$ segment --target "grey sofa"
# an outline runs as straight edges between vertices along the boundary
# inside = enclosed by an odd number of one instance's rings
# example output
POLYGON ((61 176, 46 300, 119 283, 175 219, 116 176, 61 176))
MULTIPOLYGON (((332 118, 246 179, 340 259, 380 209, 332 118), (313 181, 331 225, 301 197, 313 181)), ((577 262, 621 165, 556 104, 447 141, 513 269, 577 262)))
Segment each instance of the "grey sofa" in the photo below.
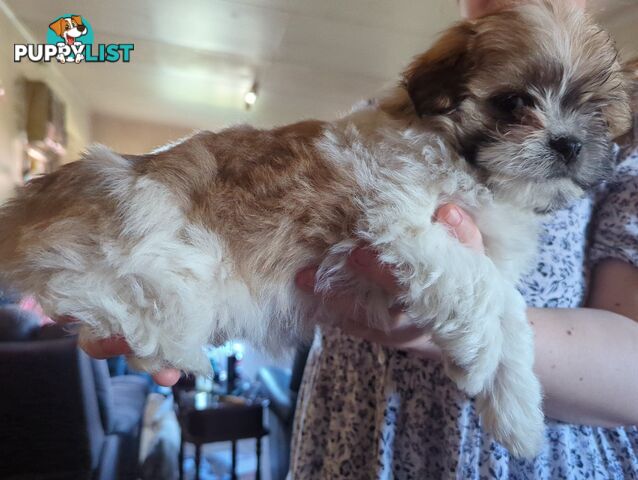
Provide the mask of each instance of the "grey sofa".
POLYGON ((137 478, 139 444, 144 408, 150 385, 146 379, 135 376, 109 377, 105 361, 92 359, 77 347, 77 339, 56 326, 39 327, 38 319, 12 305, 0 307, 0 439, 0 479, 91 479, 100 480, 137 478))

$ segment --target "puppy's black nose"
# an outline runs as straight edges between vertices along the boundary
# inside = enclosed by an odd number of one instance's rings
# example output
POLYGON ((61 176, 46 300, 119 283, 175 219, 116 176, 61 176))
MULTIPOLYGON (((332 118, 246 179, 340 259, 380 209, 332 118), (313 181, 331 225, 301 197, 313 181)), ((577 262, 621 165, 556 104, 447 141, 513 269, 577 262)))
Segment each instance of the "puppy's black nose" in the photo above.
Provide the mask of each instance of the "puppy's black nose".
POLYGON ((582 149, 582 142, 573 137, 561 136, 563 137, 556 137, 551 139, 549 143, 550 147, 561 155, 566 163, 570 163, 576 160, 582 149))
POLYGON ((87 28, 83 25, 78 25, 77 28, 79 32, 84 32, 86 29, 87 28))

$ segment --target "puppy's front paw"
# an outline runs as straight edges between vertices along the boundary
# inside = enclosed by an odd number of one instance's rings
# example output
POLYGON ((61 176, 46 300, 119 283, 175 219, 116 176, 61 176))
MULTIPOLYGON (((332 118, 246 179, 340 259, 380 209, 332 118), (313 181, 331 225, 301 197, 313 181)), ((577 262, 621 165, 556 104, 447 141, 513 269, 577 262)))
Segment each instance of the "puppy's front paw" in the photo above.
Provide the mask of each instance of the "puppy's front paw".
POLYGON ((519 458, 532 459, 540 453, 543 442, 545 426, 543 413, 538 407, 514 418, 508 418, 504 412, 500 414, 500 418, 494 417, 500 413, 496 412, 486 413, 482 417, 486 430, 492 432, 497 441, 505 446, 514 457, 519 458))
MULTIPOLYGON (((478 407, 485 429, 493 434, 496 440, 507 448, 514 457, 531 459, 539 454, 544 440, 544 416, 541 408, 542 398, 540 383, 531 373, 526 377, 520 376, 517 383, 508 382, 497 377, 493 390, 480 394, 478 401, 478 407)), ((508 375, 507 366, 504 375, 508 375)))
POLYGON ((490 389, 502 358, 503 336, 500 328, 500 318, 496 316, 488 316, 475 323, 473 328, 464 328, 460 331, 449 335, 448 349, 444 349, 444 367, 447 374, 456 384, 458 388, 462 390, 472 398, 482 392, 490 389))
POLYGON ((75 57, 75 63, 79 63, 83 61, 85 59, 84 55, 80 54, 77 54, 75 57))
POLYGON ((56 60, 57 59, 59 63, 66 63, 66 57, 62 54, 60 54, 56 56, 56 60))
POLYGON ((473 361, 465 367, 461 367, 449 359, 444 359, 444 366, 446 374, 453 380, 459 389, 465 392, 468 396, 473 397, 477 395, 481 392, 489 389, 498 368, 501 350, 499 346, 495 345, 494 346, 480 350, 473 361))

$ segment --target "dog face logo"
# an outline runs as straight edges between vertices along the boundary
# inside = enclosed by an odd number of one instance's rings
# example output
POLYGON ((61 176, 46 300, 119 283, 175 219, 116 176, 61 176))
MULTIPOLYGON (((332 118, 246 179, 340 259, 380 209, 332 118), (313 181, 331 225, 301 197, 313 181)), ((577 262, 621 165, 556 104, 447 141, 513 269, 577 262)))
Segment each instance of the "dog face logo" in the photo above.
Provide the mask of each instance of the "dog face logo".
POLYGON ((56 44, 60 46, 66 46, 55 58, 61 63, 72 62, 79 63, 85 59, 84 46, 85 43, 92 43, 90 29, 90 25, 79 15, 65 15, 57 19, 49 24, 49 29, 48 39, 56 44))
POLYGON ((74 15, 66 18, 63 17, 53 22, 49 26, 58 36, 63 38, 66 44, 73 45, 78 37, 85 35, 89 31, 83 23, 82 17, 78 15, 74 15))

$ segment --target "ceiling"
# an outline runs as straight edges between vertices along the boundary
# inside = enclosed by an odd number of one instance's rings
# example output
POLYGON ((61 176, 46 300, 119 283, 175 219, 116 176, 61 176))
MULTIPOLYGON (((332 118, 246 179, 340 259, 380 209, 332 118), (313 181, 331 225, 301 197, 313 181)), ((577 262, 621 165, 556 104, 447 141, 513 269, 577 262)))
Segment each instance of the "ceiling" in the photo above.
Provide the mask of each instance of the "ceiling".
MULTIPOLYGON (((87 18, 93 27, 96 43, 135 43, 130 63, 81 64, 57 66, 96 112, 195 128, 215 128, 226 124, 245 121, 264 126, 283 123, 306 117, 331 118, 357 101, 371 95, 396 79, 397 74, 413 55, 426 49, 439 32, 459 17, 455 0, 202 0, 89 0, 81 2, 58 0, 4 0, 7 5, 38 42, 44 42, 48 23, 64 13, 77 13, 87 18), (243 97, 256 78, 259 83, 259 99, 250 112, 244 110, 243 97)), ((634 33, 638 18, 638 0, 590 0, 600 19, 618 38, 625 50, 638 54, 638 41, 634 33)))

